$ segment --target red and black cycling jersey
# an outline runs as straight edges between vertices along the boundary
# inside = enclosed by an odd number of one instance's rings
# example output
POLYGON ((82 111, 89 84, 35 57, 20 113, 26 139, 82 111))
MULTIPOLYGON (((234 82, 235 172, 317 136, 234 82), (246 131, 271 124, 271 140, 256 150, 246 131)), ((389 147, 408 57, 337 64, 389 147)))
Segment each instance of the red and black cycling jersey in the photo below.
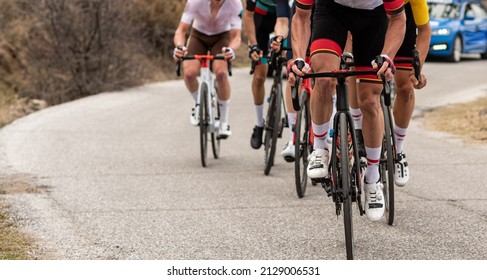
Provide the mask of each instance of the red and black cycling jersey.
POLYGON ((254 12, 258 14, 265 15, 274 15, 277 17, 289 17, 289 5, 287 0, 246 0, 246 9, 249 11, 254 12))

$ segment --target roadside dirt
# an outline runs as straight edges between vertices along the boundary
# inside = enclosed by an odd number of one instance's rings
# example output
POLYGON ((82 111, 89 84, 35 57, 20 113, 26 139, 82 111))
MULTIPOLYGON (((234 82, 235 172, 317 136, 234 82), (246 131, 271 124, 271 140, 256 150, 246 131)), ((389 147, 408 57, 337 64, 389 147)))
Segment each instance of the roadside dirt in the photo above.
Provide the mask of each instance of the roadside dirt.
POLYGON ((481 144, 487 144, 487 98, 482 98, 471 102, 459 104, 450 105, 427 112, 425 112, 424 116, 420 119, 423 123, 424 127, 429 130, 434 130, 449 133, 453 137, 470 142, 481 144))

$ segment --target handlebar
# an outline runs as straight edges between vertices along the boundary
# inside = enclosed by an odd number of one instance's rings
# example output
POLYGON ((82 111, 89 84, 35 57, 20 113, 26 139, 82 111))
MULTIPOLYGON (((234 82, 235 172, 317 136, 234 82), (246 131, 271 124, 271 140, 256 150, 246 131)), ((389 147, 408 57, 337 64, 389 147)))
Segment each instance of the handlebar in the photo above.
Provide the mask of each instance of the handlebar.
MULTIPOLYGON (((219 60, 226 60, 224 56, 220 54, 216 55, 201 55, 185 56, 177 60, 176 71, 177 77, 181 75, 180 67, 181 69, 181 62, 184 60, 198 60, 203 63, 207 63, 208 61, 219 60)), ((227 60, 227 64, 228 68, 229 76, 232 76, 232 66, 231 61, 227 60)))
MULTIPOLYGON (((279 51, 278 52, 270 51, 268 55, 267 56, 269 65, 272 65, 275 60, 276 62, 276 56, 279 55, 279 56, 281 55, 283 51, 292 51, 292 48, 285 47, 281 47, 279 51)), ((258 62, 259 61, 252 60, 251 64, 251 68, 249 74, 251 75, 255 72, 255 68, 258 62)))
POLYGON ((421 64, 419 52, 417 49, 413 49, 412 52, 412 58, 398 59, 394 59, 394 62, 397 63, 411 63, 414 71, 414 74, 419 83, 423 82, 422 81, 421 68, 421 64))
MULTIPOLYGON (((322 72, 306 74, 302 76, 296 76, 296 82, 294 87, 292 87, 292 101, 293 107, 295 111, 299 111, 301 108, 300 103, 299 105, 298 91, 299 86, 302 79, 313 78, 321 78, 326 77, 339 79, 343 79, 347 77, 361 75, 377 75, 378 70, 349 70, 348 68, 353 65, 353 62, 346 62, 347 59, 354 58, 347 55, 346 56, 342 56, 340 64, 341 69, 337 70, 333 70, 328 72, 322 72)), ((388 82, 387 82, 384 74, 381 74, 381 79, 383 84, 384 90, 385 95, 390 97, 391 88, 388 82)), ((301 69, 304 67, 304 61, 298 60, 300 61, 296 61, 296 66, 301 69)), ((380 69, 383 62, 383 58, 379 56, 376 59, 380 69)))

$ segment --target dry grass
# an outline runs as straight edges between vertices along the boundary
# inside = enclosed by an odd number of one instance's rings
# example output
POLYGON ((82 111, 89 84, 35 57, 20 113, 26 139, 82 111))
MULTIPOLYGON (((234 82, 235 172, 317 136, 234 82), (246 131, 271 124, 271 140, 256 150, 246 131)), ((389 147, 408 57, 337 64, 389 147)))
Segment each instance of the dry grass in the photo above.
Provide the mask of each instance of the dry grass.
POLYGON ((424 117, 425 128, 449 133, 453 135, 457 138, 463 139, 469 142, 480 143, 487 144, 487 98, 483 98, 469 103, 450 105, 436 109, 430 112, 426 112, 424 117))
POLYGON ((24 260, 31 259, 30 252, 34 246, 33 240, 27 237, 23 234, 19 232, 10 216, 7 212, 8 209, 0 203, 0 260, 24 260))

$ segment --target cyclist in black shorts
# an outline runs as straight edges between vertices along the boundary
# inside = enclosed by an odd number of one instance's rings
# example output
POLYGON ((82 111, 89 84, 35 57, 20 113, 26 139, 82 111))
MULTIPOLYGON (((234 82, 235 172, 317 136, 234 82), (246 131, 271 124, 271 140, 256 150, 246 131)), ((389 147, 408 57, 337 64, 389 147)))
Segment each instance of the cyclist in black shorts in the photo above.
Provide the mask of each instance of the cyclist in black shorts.
POLYGON ((249 57, 253 60, 258 62, 256 65, 252 83, 252 91, 256 114, 256 124, 253 130, 251 141, 252 148, 257 149, 261 148, 264 123, 264 109, 265 89, 264 85, 267 75, 268 66, 266 56, 268 52, 270 34, 273 33, 276 38, 274 45, 277 49, 287 36, 289 29, 288 25, 289 17, 289 5, 287 0, 247 0, 243 18, 243 23, 247 34, 249 49, 249 57))
MULTIPOLYGON (((302 60, 306 53, 306 49, 310 36, 312 41, 310 49, 311 55, 311 64, 315 72, 331 71, 339 68, 339 60, 345 46, 348 30, 353 36, 353 52, 356 69, 363 70, 378 68, 374 60, 377 55, 381 55, 385 60, 378 74, 384 73, 389 81, 393 78, 394 66, 392 60, 404 39, 406 17, 404 11, 404 0, 316 0, 313 21, 313 31, 310 30, 309 18, 313 0, 296 0, 297 9, 293 18, 292 33, 293 54, 297 61, 302 60)), ((363 133, 367 156, 367 167, 364 186, 366 199, 365 211, 368 218, 373 221, 379 221, 384 213, 384 200, 378 167, 380 158, 380 153, 384 130, 384 122, 379 100, 382 87, 381 79, 374 75, 369 76, 358 76, 359 103, 363 116, 363 133)), ((330 118, 332 111, 332 98, 337 82, 332 77, 316 79, 311 98, 312 128, 314 133, 314 152, 309 156, 308 174, 309 178, 322 178, 328 176, 328 144, 326 140, 330 125, 330 118)), ((301 70, 294 65, 292 69, 293 73, 300 75, 311 70, 308 64, 301 70)), ((290 80, 295 79, 291 73, 290 80)))

